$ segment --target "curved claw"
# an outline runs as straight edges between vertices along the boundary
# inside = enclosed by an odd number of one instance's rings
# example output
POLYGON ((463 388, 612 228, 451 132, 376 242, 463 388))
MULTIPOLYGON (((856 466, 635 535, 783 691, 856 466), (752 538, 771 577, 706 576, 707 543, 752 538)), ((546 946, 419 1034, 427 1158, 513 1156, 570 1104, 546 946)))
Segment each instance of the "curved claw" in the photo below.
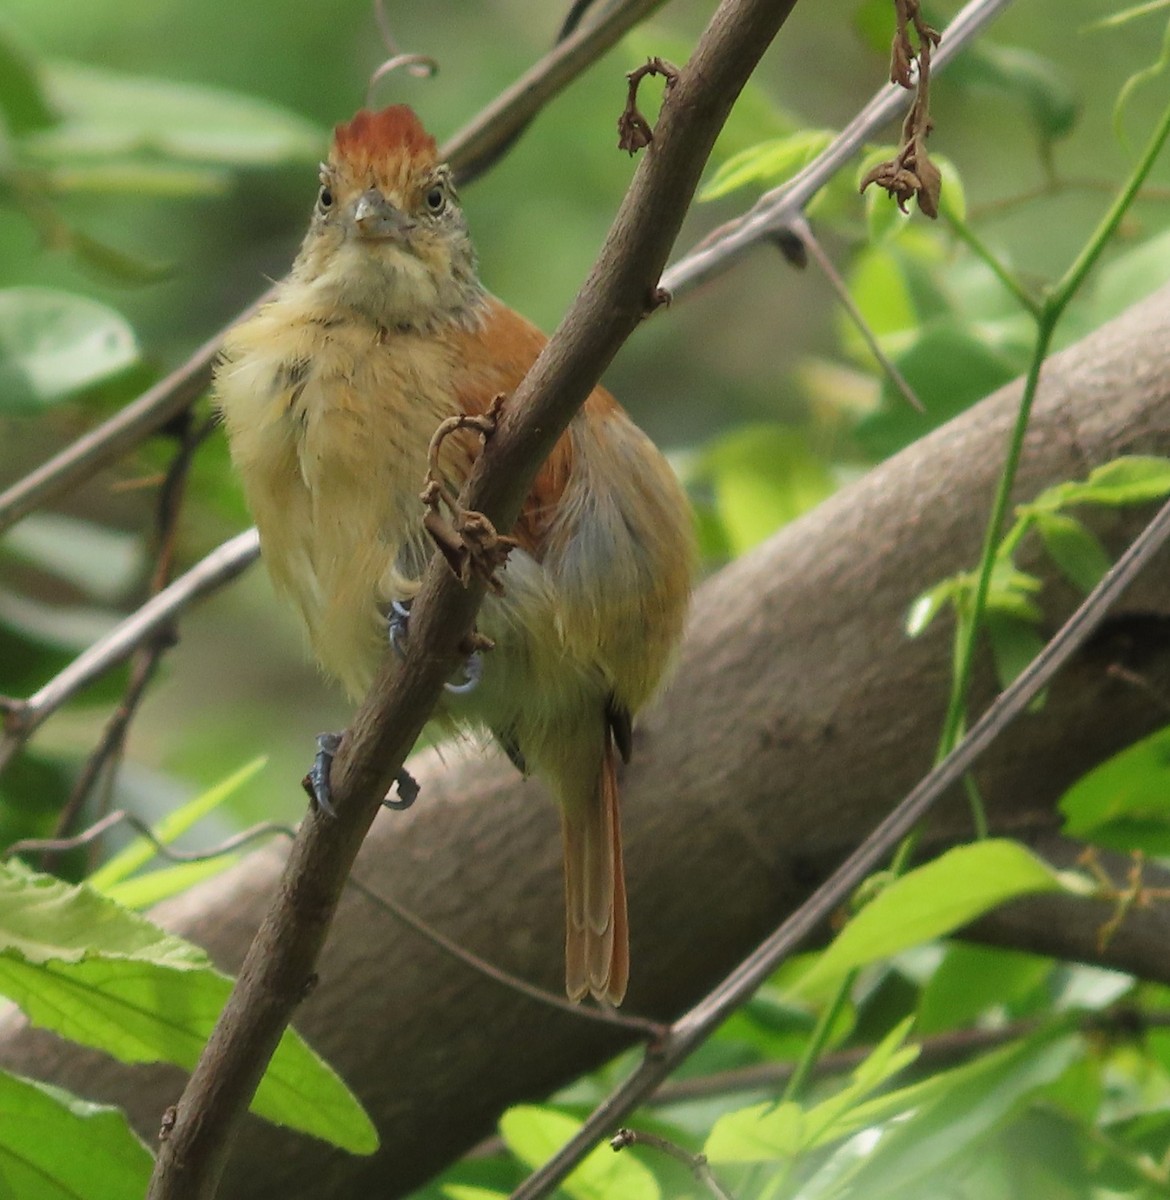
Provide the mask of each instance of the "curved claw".
POLYGON ((395 784, 399 799, 395 800, 388 795, 382 802, 384 807, 397 811, 405 810, 414 804, 420 792, 420 786, 413 776, 403 768, 397 773, 395 784))
POLYGON ((467 657, 463 662, 464 681, 460 683, 445 682, 444 689, 447 693, 455 695, 465 695, 475 690, 481 681, 483 672, 483 658, 481 652, 477 651, 467 657))
POLYGON ((332 793, 330 779, 330 771, 333 759, 341 743, 342 734, 334 733, 322 733, 316 737, 317 751, 312 766, 301 782, 316 808, 330 817, 336 817, 337 813, 332 801, 332 793))
POLYGON ((391 611, 387 623, 388 638, 392 647, 400 659, 405 659, 405 651, 403 642, 407 634, 410 614, 409 604, 395 599, 390 606, 391 611))

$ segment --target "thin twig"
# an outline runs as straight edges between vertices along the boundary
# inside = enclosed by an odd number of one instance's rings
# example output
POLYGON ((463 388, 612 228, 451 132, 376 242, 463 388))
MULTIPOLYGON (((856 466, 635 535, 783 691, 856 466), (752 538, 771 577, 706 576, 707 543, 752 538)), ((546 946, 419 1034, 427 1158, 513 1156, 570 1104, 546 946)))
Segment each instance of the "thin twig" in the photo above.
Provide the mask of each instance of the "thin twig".
POLYGON ((684 1165, 698 1182, 702 1183, 717 1200, 732 1200, 731 1196, 719 1184, 710 1168, 707 1158, 702 1154, 692 1154, 668 1139, 653 1133, 622 1128, 610 1140, 610 1146, 616 1152, 637 1144, 648 1146, 665 1154, 684 1165))
POLYGON ((788 228, 820 267, 846 313, 850 317, 870 352, 894 387, 917 412, 925 413, 925 408, 907 380, 881 347, 880 342, 851 295, 847 286, 812 230, 806 218, 799 215, 788 228))
POLYGON ((993 702, 951 754, 935 767, 818 889, 708 995, 673 1024, 666 1041, 598 1106, 575 1136, 515 1191, 511 1200, 538 1200, 557 1186, 598 1141, 623 1120, 772 973, 783 960, 805 941, 888 855, 938 801, 966 772, 1091 636, 1121 594, 1170 537, 1170 502, 1166 503, 1034 661, 993 702))
MULTIPOLYGON (((113 765, 121 754, 129 725, 163 654, 175 641, 173 629, 164 629, 135 649, 126 688, 119 703, 82 768, 58 817, 54 833, 57 838, 68 835, 95 783, 108 764, 113 765)), ((197 427, 188 422, 182 434, 182 440, 161 484, 157 506, 156 531, 158 547, 148 586, 148 596, 156 595, 169 583, 174 559, 184 490, 195 452, 212 431, 214 422, 210 419, 197 427)), ((42 862, 43 869, 51 870, 51 862, 42 862)))
POLYGON ((502 969, 464 948, 392 898, 381 894, 359 879, 356 874, 351 874, 347 883, 377 906, 387 911, 417 932, 429 942, 479 973, 517 993, 577 1018, 632 1030, 642 1038, 654 1041, 666 1032, 667 1026, 650 1019, 622 1013, 612 1008, 605 1009, 572 1002, 562 995, 554 994, 502 969))
POLYGON ((177 849, 162 840, 149 824, 133 814, 123 810, 116 810, 107 814, 77 835, 66 837, 21 839, 0 852, 0 858, 7 858, 17 855, 60 854, 90 845, 118 826, 127 824, 152 845, 159 856, 178 863, 192 863, 210 860, 231 852, 263 837, 274 836, 295 837, 295 829, 273 822, 262 822, 231 836, 212 847, 196 851, 185 851, 177 849))
POLYGON ((0 772, 5 767, 19 748, 50 714, 109 669, 125 660, 140 646, 168 629, 175 615, 197 599, 215 590, 244 571, 259 556, 259 540, 255 529, 249 529, 228 540, 101 638, 28 699, 7 705, 3 720, 5 733, 0 745, 0 772))

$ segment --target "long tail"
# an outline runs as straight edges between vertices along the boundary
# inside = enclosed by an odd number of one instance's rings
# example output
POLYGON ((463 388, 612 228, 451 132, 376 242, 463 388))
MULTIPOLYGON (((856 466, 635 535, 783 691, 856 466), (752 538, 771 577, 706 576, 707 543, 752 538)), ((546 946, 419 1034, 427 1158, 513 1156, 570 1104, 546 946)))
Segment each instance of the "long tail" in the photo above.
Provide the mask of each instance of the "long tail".
POLYGON ((601 764, 591 791, 579 800, 562 802, 566 920, 566 992, 571 999, 580 1001, 586 994, 618 1006, 625 995, 629 973, 629 942, 616 769, 616 749, 607 730, 601 764))

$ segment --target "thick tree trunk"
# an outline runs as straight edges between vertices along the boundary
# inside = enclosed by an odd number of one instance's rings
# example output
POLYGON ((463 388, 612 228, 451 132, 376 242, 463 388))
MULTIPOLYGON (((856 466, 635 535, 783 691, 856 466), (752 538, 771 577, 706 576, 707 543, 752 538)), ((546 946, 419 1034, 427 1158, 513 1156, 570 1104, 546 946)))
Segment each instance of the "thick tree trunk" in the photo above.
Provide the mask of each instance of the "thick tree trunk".
MULTIPOLYGON (((771 929, 931 766, 949 675, 949 621, 912 642, 902 632, 908 604, 926 585, 974 562, 1020 390, 1013 385, 901 454, 713 578, 700 590, 674 685, 638 723, 634 759, 623 780, 634 967, 626 1011, 668 1018, 694 999, 771 929)), ((360 1194, 397 1195, 419 1184, 487 1132, 507 1104, 544 1094, 628 1044, 622 1033, 542 1006, 470 970, 358 894, 350 893, 324 956, 318 986, 296 1024, 355 1088, 380 1126, 384 1148, 372 1159, 353 1159, 252 1120, 225 1180, 225 1194, 241 1200, 360 1194)), ((453 750, 414 761, 424 794, 411 812, 381 815, 359 860, 359 876, 480 956, 556 991, 562 977, 560 847, 557 816, 540 791, 496 757, 453 750)), ((1055 684, 1045 710, 1016 722, 977 771, 996 831, 1048 843, 1057 824, 1053 805, 1064 787, 1094 763, 1166 720, 1161 702, 1106 668, 1118 661, 1157 690, 1170 685, 1170 577, 1165 556, 1151 567, 1103 632, 1055 684)), ((1170 453, 1170 291, 1162 293, 1048 363, 1021 476, 1021 499, 1123 453, 1170 453)), ((14 1016, 0 1022, 2 1064, 126 1106, 149 1137, 180 1088, 175 1073, 126 1068, 27 1030, 14 1016)), ((277 879, 281 853, 271 848, 168 906, 159 914, 168 926, 205 945, 228 970, 237 966, 277 879)), ((980 935, 1041 952, 1093 958, 1093 931, 1105 914, 1082 901, 1021 905, 982 924, 980 935)), ((1165 915, 1135 912, 1100 961, 1170 982, 1165 915)), ((935 844, 970 835, 966 803, 955 796, 930 821, 935 844)), ((1116 551, 1140 524, 1140 513, 1096 524, 1116 551)), ((1054 582, 1042 600, 1054 628, 1075 597, 1054 582)), ((986 663, 977 682, 978 705, 992 694, 986 663)))

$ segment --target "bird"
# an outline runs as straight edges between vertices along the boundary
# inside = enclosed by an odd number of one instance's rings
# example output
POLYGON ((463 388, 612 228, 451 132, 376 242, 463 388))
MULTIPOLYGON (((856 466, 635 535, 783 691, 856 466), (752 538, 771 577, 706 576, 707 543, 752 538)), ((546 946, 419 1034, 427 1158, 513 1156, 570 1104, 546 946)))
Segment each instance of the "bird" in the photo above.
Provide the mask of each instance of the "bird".
MULTIPOLYGON (((428 472, 428 449, 438 426, 453 417, 483 415, 514 391, 548 340, 536 327, 485 288, 451 169, 439 159, 436 143, 410 106, 394 105, 358 113, 335 128, 309 227, 290 272, 259 310, 230 329, 215 369, 213 394, 276 591, 292 603, 320 667, 358 700, 386 654, 388 620, 396 642, 434 546, 424 530, 419 490, 428 472)), ((485 728, 522 773, 538 775, 560 803, 564 865, 566 993, 572 999, 620 1005, 629 979, 629 934, 618 793, 618 761, 631 755, 632 716, 654 693, 672 661, 683 630, 695 566, 694 525, 686 496, 668 461, 603 387, 594 388, 540 469, 510 535, 515 545, 479 612, 477 629, 494 647, 441 701, 441 714, 456 725, 485 728)), ((444 482, 455 490, 465 480, 483 443, 470 431, 444 439, 438 461, 444 482)))

